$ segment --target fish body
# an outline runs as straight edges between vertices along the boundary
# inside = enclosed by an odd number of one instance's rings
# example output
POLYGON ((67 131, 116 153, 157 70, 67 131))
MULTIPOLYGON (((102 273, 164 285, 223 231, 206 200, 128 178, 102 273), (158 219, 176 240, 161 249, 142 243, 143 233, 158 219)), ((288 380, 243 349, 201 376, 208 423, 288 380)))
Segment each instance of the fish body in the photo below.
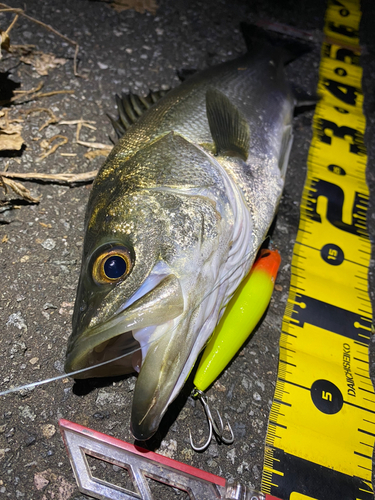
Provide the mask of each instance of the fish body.
POLYGON ((65 370, 69 372, 92 366, 129 352, 127 357, 84 373, 82 377, 117 375, 139 370, 133 401, 131 427, 135 438, 145 440, 153 435, 169 405, 179 393, 199 354, 209 339, 229 300, 251 267, 272 222, 281 196, 292 136, 293 95, 283 73, 284 59, 280 50, 265 44, 244 56, 198 73, 171 91, 142 115, 119 141, 100 170, 93 186, 88 204, 81 272, 73 317, 73 332, 69 340, 65 370))

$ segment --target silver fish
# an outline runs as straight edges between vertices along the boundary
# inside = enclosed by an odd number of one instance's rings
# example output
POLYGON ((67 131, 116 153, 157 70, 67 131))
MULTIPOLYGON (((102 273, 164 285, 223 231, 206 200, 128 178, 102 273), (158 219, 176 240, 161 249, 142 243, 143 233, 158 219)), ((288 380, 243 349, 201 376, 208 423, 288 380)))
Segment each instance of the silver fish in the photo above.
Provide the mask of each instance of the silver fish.
POLYGON ((194 75, 153 105, 132 125, 111 152, 94 182, 86 214, 86 228, 81 271, 73 319, 73 332, 69 340, 65 368, 67 373, 92 366, 82 377, 117 375, 139 370, 133 400, 131 426, 135 439, 146 440, 154 434, 166 410, 178 394, 234 292, 250 268, 273 220, 282 193, 292 137, 293 95, 283 71, 285 60, 282 51, 264 43, 242 57, 194 75), (127 353, 127 357, 98 368, 94 365, 127 353))

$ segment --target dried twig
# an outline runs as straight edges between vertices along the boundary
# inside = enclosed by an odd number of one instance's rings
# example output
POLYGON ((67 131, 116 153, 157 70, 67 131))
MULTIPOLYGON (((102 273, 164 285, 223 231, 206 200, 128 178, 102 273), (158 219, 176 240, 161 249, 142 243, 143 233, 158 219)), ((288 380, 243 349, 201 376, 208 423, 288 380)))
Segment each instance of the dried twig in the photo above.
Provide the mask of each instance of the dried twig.
POLYGON ((36 161, 40 161, 44 159, 54 153, 57 149, 59 147, 67 143, 68 143, 68 137, 57 134, 49 139, 50 140, 46 141, 47 145, 50 145, 53 141, 57 139, 61 139, 61 141, 53 145, 48 151, 37 158, 36 161))
POLYGON ((73 94, 76 92, 73 90, 59 90, 43 93, 39 91, 43 87, 43 83, 40 83, 35 89, 31 89, 26 91, 20 91, 15 90, 14 93, 19 95, 14 96, 8 101, 2 101, 1 104, 15 101, 27 95, 30 95, 30 98, 21 102, 24 103, 29 101, 60 94, 73 94))
POLYGON ((5 34, 9 35, 10 32, 12 28, 13 28, 19 17, 19 16, 20 15, 16 14, 11 23, 5 31, 5 34))
MULTIPOLYGON (((34 89, 27 91, 14 91, 15 94, 20 94, 12 96, 9 100, 0 101, 0 105, 6 105, 16 101, 20 100, 26 96, 30 95, 31 96, 18 103, 23 104, 32 101, 46 97, 48 97, 59 94, 74 94, 75 90, 63 90, 53 91, 46 93, 37 92, 34 89)), ((44 84, 42 84, 37 87, 39 88, 44 84)))
POLYGON ((18 94, 25 95, 39 92, 43 86, 45 84, 42 82, 40 82, 38 86, 32 89, 26 90, 14 90, 14 94, 18 94))
POLYGON ((29 53, 34 49, 36 48, 36 46, 31 44, 26 44, 18 45, 12 44, 9 48, 9 52, 16 55, 25 55, 29 53))
POLYGON ((108 151, 108 153, 114 148, 112 147, 114 146, 101 143, 93 142, 88 142, 77 140, 77 144, 84 145, 82 146, 108 151))
POLYGON ((74 72, 75 76, 80 76, 77 71, 77 57, 79 49, 78 43, 70 39, 55 29, 51 26, 46 24, 39 20, 26 14, 24 10, 19 8, 13 8, 5 4, 0 3, 0 7, 3 12, 13 12, 20 15, 52 32, 63 39, 67 42, 75 47, 74 62, 74 72))
POLYGON ((77 143, 86 147, 91 147, 91 148, 104 150, 110 152, 114 146, 101 143, 80 141, 79 137, 82 126, 87 126, 87 125, 83 120, 79 120, 77 124, 76 137, 76 141, 77 143))
POLYGON ((110 5, 115 11, 120 12, 125 11, 123 10, 133 9, 138 12, 143 14, 145 11, 149 11, 151 14, 155 15, 158 8, 158 6, 155 0, 103 0, 107 3, 109 1, 110 5))
POLYGON ((58 123, 61 125, 76 125, 81 124, 84 126, 93 130, 97 130, 97 128, 90 124, 96 123, 95 121, 91 121, 80 119, 81 120, 77 120, 61 121, 58 123))
POLYGON ((0 176, 0 185, 4 190, 5 194, 9 193, 8 192, 7 186, 4 181, 1 175, 0 176))
MULTIPOLYGON (((16 101, 22 98, 31 94, 39 92, 43 86, 43 82, 40 82, 38 86, 35 88, 27 90, 15 90, 13 91, 14 95, 9 99, 1 101, 0 100, 0 105, 6 105, 16 101)), ((26 101, 23 102, 27 102, 27 99, 26 101)))
POLYGON ((91 151, 90 151, 84 154, 84 157, 90 160, 94 159, 100 156, 108 156, 109 151, 106 149, 99 149, 91 151))
POLYGON ((3 49, 8 52, 10 52, 10 40, 9 33, 15 24, 19 17, 17 13, 8 28, 4 31, 0 30, 0 59, 2 58, 1 49, 3 49))
POLYGON ((7 179, 8 172, 4 176, 0 175, 0 184, 3 188, 6 195, 8 192, 8 187, 10 188, 17 194, 27 201, 33 203, 39 203, 40 198, 34 198, 28 189, 20 183, 8 178, 7 179))
POLYGON ((47 108, 34 108, 21 112, 23 113, 27 116, 33 113, 44 112, 48 113, 50 117, 50 119, 45 122, 39 129, 39 132, 43 130, 46 127, 51 124, 57 123, 58 119, 54 114, 51 109, 47 108))
POLYGON ((76 92, 73 90, 56 90, 58 91, 53 91, 45 93, 39 93, 34 96, 34 99, 36 99, 53 96, 53 95, 64 94, 73 94, 76 92))
POLYGON ((28 173, 4 172, 0 172, 0 178, 6 179, 14 178, 22 180, 42 182, 51 183, 64 184, 68 185, 78 183, 91 183, 95 178, 99 170, 95 170, 89 172, 77 174, 71 174, 67 173, 59 174, 28 173))

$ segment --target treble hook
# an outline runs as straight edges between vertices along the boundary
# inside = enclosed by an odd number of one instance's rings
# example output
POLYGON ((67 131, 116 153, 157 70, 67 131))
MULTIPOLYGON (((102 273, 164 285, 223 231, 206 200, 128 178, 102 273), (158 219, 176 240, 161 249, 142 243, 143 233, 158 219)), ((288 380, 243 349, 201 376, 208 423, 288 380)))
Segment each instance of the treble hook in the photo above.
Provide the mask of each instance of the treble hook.
POLYGON ((212 415, 212 413, 207 401, 207 399, 203 392, 195 388, 192 393, 192 396, 199 398, 203 406, 209 426, 209 436, 207 440, 203 445, 199 447, 194 444, 191 433, 190 428, 189 430, 190 442, 191 446, 196 452, 203 451, 208 447, 212 439, 212 435, 214 434, 218 442, 222 442, 225 444, 232 444, 234 440, 234 434, 229 422, 227 422, 230 431, 231 437, 226 439, 223 435, 224 427, 222 419, 220 414, 216 409, 220 424, 219 426, 218 426, 212 415))

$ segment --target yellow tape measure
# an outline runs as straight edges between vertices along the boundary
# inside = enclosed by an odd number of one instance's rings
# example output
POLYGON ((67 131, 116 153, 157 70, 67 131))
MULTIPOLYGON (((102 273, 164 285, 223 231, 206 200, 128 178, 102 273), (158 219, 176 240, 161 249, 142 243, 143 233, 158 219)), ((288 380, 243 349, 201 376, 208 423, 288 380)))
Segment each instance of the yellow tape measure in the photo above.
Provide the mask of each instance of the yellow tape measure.
POLYGON ((278 378, 269 419, 261 491, 283 499, 298 500, 361 500, 374 499, 371 483, 373 449, 375 437, 375 395, 369 375, 368 349, 372 325, 372 309, 368 294, 368 271, 371 249, 366 226, 369 193, 365 176, 367 156, 364 144, 365 118, 362 111, 363 97, 361 88, 362 70, 359 64, 359 42, 358 33, 361 14, 357 0, 332 0, 329 4, 325 21, 326 40, 323 44, 318 91, 322 98, 316 109, 313 125, 313 138, 309 153, 307 177, 302 198, 300 221, 293 257, 290 290, 281 333, 278 378))

